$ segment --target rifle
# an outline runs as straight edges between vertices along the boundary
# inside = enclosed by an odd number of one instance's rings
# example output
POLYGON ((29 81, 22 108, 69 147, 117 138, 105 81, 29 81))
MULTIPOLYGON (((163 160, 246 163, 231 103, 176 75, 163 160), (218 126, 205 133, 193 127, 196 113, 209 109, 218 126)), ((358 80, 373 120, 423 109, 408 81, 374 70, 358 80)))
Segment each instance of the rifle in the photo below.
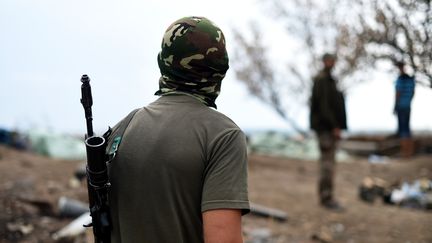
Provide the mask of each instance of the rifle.
POLYGON ((108 192, 110 185, 108 176, 106 163, 108 160, 108 156, 106 155, 107 137, 109 136, 110 130, 102 136, 95 136, 93 131, 92 120, 92 110, 91 108, 93 104, 91 91, 90 80, 88 76, 84 74, 81 79, 81 93, 82 95, 81 102, 84 108, 87 128, 87 133, 85 137, 85 141, 87 158, 87 164, 86 169, 90 214, 92 218, 92 222, 84 227, 93 227, 93 232, 95 239, 95 243, 110 243, 111 239, 110 240, 112 226, 108 201, 108 192))

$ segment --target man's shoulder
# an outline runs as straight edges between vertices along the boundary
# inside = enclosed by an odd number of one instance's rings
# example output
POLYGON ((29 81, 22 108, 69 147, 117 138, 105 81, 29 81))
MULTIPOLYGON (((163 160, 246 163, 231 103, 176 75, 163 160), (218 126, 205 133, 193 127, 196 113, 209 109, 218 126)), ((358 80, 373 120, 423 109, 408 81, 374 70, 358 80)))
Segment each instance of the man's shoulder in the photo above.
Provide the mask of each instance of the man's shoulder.
POLYGON ((328 73, 323 70, 322 70, 316 74, 313 78, 313 82, 315 87, 327 86, 325 85, 330 81, 328 80, 332 80, 332 78, 328 73))
POLYGON ((415 77, 407 74, 402 74, 398 76, 398 80, 405 81, 414 81, 415 79, 415 77))
POLYGON ((212 108, 207 108, 200 111, 198 111, 198 114, 206 123, 211 124, 216 127, 225 128, 235 128, 239 129, 238 125, 229 117, 221 112, 218 111, 212 108))
POLYGON ((398 76, 398 77, 396 81, 396 87, 397 89, 406 88, 413 88, 415 85, 415 80, 414 76, 410 76, 406 74, 405 74, 398 76))

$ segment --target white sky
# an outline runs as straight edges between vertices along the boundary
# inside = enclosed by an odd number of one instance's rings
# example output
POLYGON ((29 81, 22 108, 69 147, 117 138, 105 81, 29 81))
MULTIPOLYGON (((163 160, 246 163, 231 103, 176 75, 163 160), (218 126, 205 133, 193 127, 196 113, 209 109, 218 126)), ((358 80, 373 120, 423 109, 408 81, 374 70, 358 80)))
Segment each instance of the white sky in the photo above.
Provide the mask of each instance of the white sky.
MULTIPOLYGON (((0 127, 26 129, 34 127, 50 128, 57 132, 81 133, 85 131, 85 121, 82 107, 80 103, 80 76, 86 72, 92 80, 94 125, 97 131, 102 131, 109 125, 113 125, 131 110, 145 105, 157 98, 153 94, 158 88, 159 71, 156 60, 163 33, 170 23, 181 17, 190 15, 205 16, 217 23, 225 32, 229 51, 235 48, 230 31, 233 26, 241 26, 259 14, 258 6, 252 0, 186 1, 138 1, 77 0, 71 1, 49 0, 1 0, 0 5, 0 83, 2 88, 0 98, 0 127)), ((370 81, 349 90, 347 98, 348 122, 351 130, 395 130, 396 120, 392 114, 393 98, 393 76, 383 74, 370 81)), ((230 117, 243 129, 265 128, 270 129, 289 129, 288 125, 283 122, 276 114, 247 93, 244 86, 236 80, 233 70, 229 70, 226 78, 223 82, 221 96, 217 99, 218 110, 230 117)), ((417 129, 425 129, 432 130, 432 115, 430 109, 432 89, 417 88, 412 114, 412 128, 417 129)), ((294 118, 305 128, 308 128, 307 118, 308 112, 306 108, 294 118)))

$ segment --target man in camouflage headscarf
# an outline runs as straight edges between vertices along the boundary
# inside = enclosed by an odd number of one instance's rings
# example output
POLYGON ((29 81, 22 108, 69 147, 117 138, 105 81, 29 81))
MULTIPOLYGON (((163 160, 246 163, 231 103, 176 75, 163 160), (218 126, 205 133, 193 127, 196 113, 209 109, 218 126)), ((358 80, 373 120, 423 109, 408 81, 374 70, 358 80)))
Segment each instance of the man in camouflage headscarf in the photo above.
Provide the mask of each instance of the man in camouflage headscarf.
POLYGON ((245 135, 234 122, 211 107, 216 108, 215 101, 220 92, 221 82, 228 68, 228 58, 223 32, 205 17, 186 17, 178 20, 171 25, 164 34, 161 51, 158 56, 158 62, 162 76, 159 81, 159 90, 155 93, 161 96, 156 101, 128 116, 115 126, 109 139, 110 154, 116 155, 109 165, 109 173, 111 184, 110 203, 113 226, 112 242, 158 242, 169 243, 186 242, 190 243, 215 242, 242 242, 241 215, 249 211, 247 187, 247 156, 245 135))
POLYGON ((155 95, 162 95, 182 92, 193 96, 199 99, 208 106, 216 108, 215 101, 220 92, 221 82, 224 77, 229 67, 228 62, 228 55, 225 46, 225 39, 222 31, 209 20, 201 17, 187 17, 179 20, 170 25, 163 38, 162 45, 162 49, 158 56, 158 63, 162 75, 159 82, 160 87, 155 95))

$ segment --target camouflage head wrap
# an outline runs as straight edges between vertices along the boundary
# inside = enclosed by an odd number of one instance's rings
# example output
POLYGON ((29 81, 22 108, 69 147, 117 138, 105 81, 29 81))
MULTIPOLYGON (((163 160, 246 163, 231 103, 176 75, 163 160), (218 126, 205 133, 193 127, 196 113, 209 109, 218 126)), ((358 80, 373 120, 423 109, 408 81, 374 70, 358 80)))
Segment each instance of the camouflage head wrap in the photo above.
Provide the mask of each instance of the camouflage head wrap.
POLYGON ((209 20, 203 17, 186 17, 176 21, 168 27, 164 35, 162 43, 162 49, 158 55, 158 64, 160 69, 161 75, 159 82, 159 89, 155 95, 162 95, 180 93, 185 93, 194 96, 207 105, 216 108, 215 101, 220 92, 221 82, 229 68, 224 36, 221 30, 209 20))

